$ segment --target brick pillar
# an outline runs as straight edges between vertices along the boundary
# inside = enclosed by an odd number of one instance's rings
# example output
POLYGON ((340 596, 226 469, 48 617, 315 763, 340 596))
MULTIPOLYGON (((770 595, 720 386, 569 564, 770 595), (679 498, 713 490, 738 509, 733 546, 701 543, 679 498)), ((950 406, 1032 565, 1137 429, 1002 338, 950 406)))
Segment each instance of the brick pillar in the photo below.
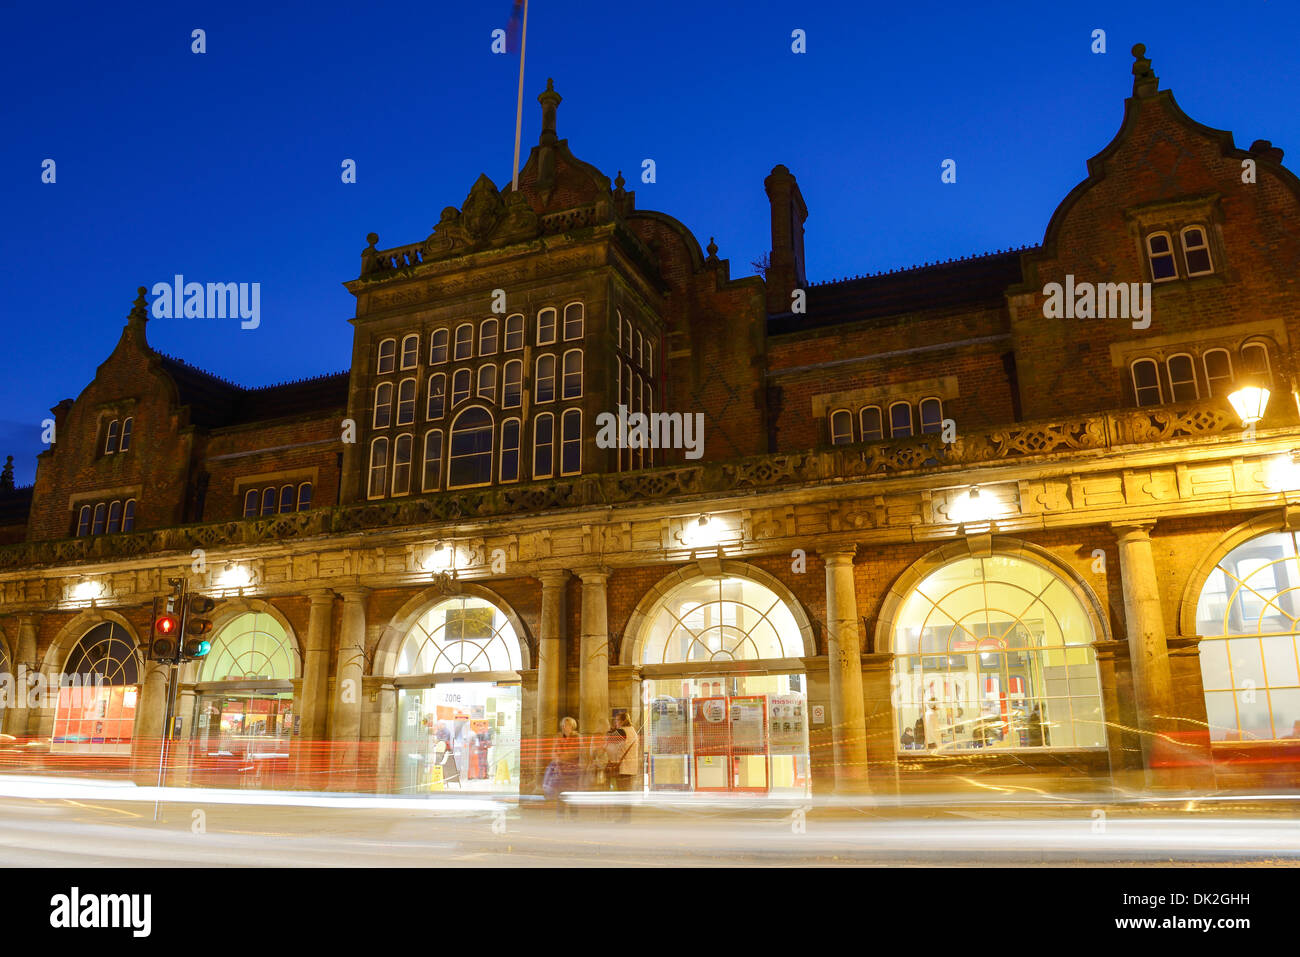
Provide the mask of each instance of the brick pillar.
POLYGON ((827 609, 827 644, 831 700, 831 727, 837 792, 861 792, 867 790, 867 754, 861 652, 853 569, 854 547, 822 554, 826 567, 827 609))

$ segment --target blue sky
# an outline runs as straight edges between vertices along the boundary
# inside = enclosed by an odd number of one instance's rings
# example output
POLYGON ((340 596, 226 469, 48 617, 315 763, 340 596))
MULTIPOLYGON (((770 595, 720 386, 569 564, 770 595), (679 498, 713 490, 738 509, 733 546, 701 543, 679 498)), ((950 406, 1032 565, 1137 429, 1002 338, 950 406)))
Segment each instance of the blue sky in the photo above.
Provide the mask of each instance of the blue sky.
MULTIPOLYGON (((6 5, 6 146, 0 154, 1 256, 7 281, 0 455, 15 454, 19 483, 33 480, 41 420, 58 400, 78 395, 116 342, 136 289, 181 274, 193 280, 261 282, 262 322, 252 331, 231 320, 151 320, 151 343, 244 385, 261 385, 344 369, 350 353, 354 300, 340 284, 356 275, 367 231, 379 232, 381 248, 422 240, 448 204, 459 206, 479 172, 502 184, 510 176, 518 59, 490 53, 491 30, 507 25, 510 0, 454 4, 320 2, 308 4, 216 3, 6 5), (207 53, 190 53, 195 27, 206 30, 207 53), (357 184, 339 179, 345 157, 357 162, 357 184), (41 162, 57 161, 57 183, 41 183, 41 162)), ((525 87, 524 156, 541 126, 536 97, 550 75, 563 98, 557 128, 576 154, 611 175, 622 168, 640 206, 674 214, 745 276, 771 242, 762 179, 777 162, 792 168, 808 203, 807 266, 814 282, 1038 242, 1054 209, 1117 130, 1131 85, 1131 45, 1145 41, 1157 74, 1193 119, 1233 132, 1240 147, 1265 137, 1300 158, 1298 5, 1280 0, 1166 3, 1028 2, 870 4, 822 2, 600 4, 531 0, 525 87), (939 182, 944 158, 957 160, 957 184, 939 182), (656 160, 657 183, 638 181, 644 158, 656 160), (807 53, 791 53, 791 30, 806 30, 807 53), (1106 30, 1107 53, 1091 53, 1091 32, 1106 30)))

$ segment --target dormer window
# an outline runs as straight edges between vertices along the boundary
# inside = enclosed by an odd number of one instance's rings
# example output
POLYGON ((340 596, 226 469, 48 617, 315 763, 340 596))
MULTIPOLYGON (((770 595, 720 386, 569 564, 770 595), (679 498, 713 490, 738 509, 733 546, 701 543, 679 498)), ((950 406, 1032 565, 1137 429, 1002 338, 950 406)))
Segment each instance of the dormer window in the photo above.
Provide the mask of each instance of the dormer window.
POLYGON ((1170 236, 1165 231, 1148 234, 1147 241, 1148 254, 1152 278, 1155 283, 1178 279, 1173 247, 1170 236))
POLYGON ((1208 274, 1214 272, 1206 233, 1203 227, 1196 225, 1184 228, 1181 233, 1183 247, 1188 276, 1195 276, 1208 274))
POLYGON ((125 452, 129 450, 131 442, 133 427, 133 417, 128 416, 123 420, 119 448, 119 452, 125 452))
POLYGON ((117 453, 120 434, 120 424, 119 420, 113 419, 108 426, 104 450, 105 455, 117 453))

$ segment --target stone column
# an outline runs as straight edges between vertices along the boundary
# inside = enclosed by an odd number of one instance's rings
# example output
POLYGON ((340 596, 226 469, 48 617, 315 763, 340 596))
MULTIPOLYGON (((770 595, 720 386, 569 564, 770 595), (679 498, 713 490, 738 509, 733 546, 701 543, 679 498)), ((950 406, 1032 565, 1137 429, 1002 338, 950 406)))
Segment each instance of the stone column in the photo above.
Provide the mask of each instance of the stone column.
POLYGON ((365 601, 369 590, 358 585, 337 589, 343 603, 338 656, 336 666, 335 696, 330 737, 332 743, 333 765, 336 772, 346 772, 350 778, 358 771, 364 667, 364 658, 366 635, 366 616, 365 601))
POLYGON ((1136 524, 1117 524, 1113 526, 1118 539, 1125 617, 1136 709, 1144 765, 1149 784, 1162 783, 1152 774, 1153 768, 1171 756, 1170 742, 1161 740, 1161 734, 1177 730, 1167 638, 1149 532, 1154 523, 1136 524))
POLYGON ((867 760, 865 714, 859 630, 853 568, 854 546, 846 549, 822 553, 826 568, 827 604, 826 608, 827 644, 831 699, 831 725, 837 792, 859 792, 867 790, 867 760))
POLYGON ((398 723, 401 718, 397 711, 397 687, 390 683, 384 683, 381 687, 379 693, 377 749, 377 781, 376 790, 382 793, 394 792, 398 786, 395 777, 395 757, 397 749, 398 723))
POLYGON ((307 632, 303 651, 302 698, 295 709, 301 717, 298 746, 313 752, 325 738, 328 708, 327 691, 331 630, 334 595, 328 588, 309 591, 310 606, 307 632))
MULTIPOLYGON (((537 706, 535 731, 538 738, 546 738, 557 733, 563 674, 565 669, 566 623, 566 586, 571 574, 566 570, 540 572, 538 576, 542 584, 540 632, 538 650, 537 706)), ((586 603, 584 591, 584 624, 586 603)))
POLYGON ((36 659, 37 629, 38 616, 34 614, 24 614, 19 616, 13 660, 13 708, 7 708, 4 718, 4 731, 21 739, 32 733, 31 726, 36 719, 28 705, 29 691, 32 679, 39 671, 39 665, 36 659))
POLYGON ((582 585, 579 690, 580 704, 579 731, 583 736, 600 735, 602 743, 609 719, 609 703, 608 680, 609 652, 606 588, 608 570, 604 568, 580 570, 582 585))
MULTIPOLYGON (((167 732, 166 715, 171 665, 153 661, 145 660, 140 670, 141 684, 135 717, 131 752, 133 774, 139 784, 157 784, 159 765, 167 732)), ((166 763, 169 775, 172 770, 188 762, 178 759, 176 748, 169 745, 169 756, 166 763)), ((165 783, 172 783, 168 778, 165 783)))

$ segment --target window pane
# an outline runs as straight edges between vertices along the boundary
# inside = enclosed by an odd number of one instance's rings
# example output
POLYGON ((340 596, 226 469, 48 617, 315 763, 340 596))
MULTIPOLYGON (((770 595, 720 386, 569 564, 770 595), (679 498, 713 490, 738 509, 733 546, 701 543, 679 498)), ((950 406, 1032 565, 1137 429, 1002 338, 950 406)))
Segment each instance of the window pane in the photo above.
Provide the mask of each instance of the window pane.
POLYGON ((243 511, 244 517, 254 517, 258 515, 259 499, 259 495, 257 489, 250 489, 245 493, 243 511))
POLYGON ((489 364, 479 368, 477 393, 479 397, 495 404, 496 398, 497 370, 495 365, 489 364))
POLYGON ((469 398, 471 391, 471 372, 467 369, 459 369, 453 374, 452 403, 453 408, 461 402, 469 398))
POLYGON ((861 436, 863 441, 878 440, 884 438, 881 414, 880 408, 873 406, 868 406, 860 410, 860 420, 861 436))
POLYGON ((543 345, 554 343, 556 338, 556 310, 552 308, 547 308, 539 311, 538 316, 537 345, 543 345))
POLYGON ((436 490, 439 486, 441 474, 442 454, 442 432, 436 430, 426 433, 423 466, 423 481, 422 486, 424 491, 436 490))
POLYGON ((439 373, 430 377, 428 391, 426 418, 432 420, 441 418, 445 411, 445 401, 446 379, 445 374, 439 373))
POLYGON ((95 505, 93 523, 92 534, 97 535, 104 533, 107 514, 107 507, 106 503, 99 503, 95 505))
POLYGON ((378 350, 377 373, 384 374, 393 372, 395 368, 396 339, 386 339, 380 342, 378 350))
POLYGON ((1220 396, 1228 394, 1232 389, 1232 371, 1230 354, 1225 350, 1221 349, 1213 349, 1204 354, 1204 364, 1208 388, 1211 396, 1220 396))
POLYGON ((522 314, 515 314, 506 318, 505 351, 516 351, 524 347, 524 318, 522 314))
POLYGON ((299 484, 298 490, 297 503, 297 510, 301 512, 310 508, 313 490, 313 485, 309 482, 299 484))
POLYGON ((1203 230, 1198 227, 1185 229, 1182 235, 1186 262, 1189 275, 1198 275, 1212 272, 1212 265, 1206 236, 1203 230))
POLYGON ((1154 361, 1149 359, 1135 361, 1132 367, 1132 375, 1134 383, 1137 406, 1160 405, 1163 401, 1159 379, 1158 368, 1154 361))
POLYGON ((561 472, 566 475, 581 473, 581 422, 582 414, 580 410, 570 409, 565 412, 562 419, 562 439, 561 472))
POLYGON ((1198 398, 1198 391, 1195 379, 1193 362, 1190 356, 1185 354, 1169 357, 1167 364, 1170 378, 1172 401, 1193 401, 1198 398))
POLYGON ((123 452, 127 451, 130 447, 133 428, 133 417, 126 417, 123 421, 119 450, 123 452))
POLYGON ((838 410, 832 413, 830 426, 831 444, 848 444, 852 442, 851 416, 847 410, 838 410))
POLYGON ((458 360, 468 359, 472 357, 473 347, 473 325, 466 323, 457 327, 455 334, 454 358, 458 360))
POLYGON ((500 474, 501 482, 516 481, 519 476, 520 421, 516 419, 509 419, 502 426, 502 444, 500 474))
POLYGON ((926 434, 940 433, 942 427, 942 406, 940 400, 936 398, 926 398, 920 404, 921 433, 926 434))
POLYGON ((115 500, 110 504, 108 514, 107 533, 111 534, 120 531, 121 514, 122 504, 120 500, 115 500))
POLYGON ((564 367, 563 382, 563 397, 567 399, 581 397, 583 389, 582 373, 583 355, 581 350, 571 350, 563 356, 564 367))
POLYGON ((535 402, 544 403, 553 401, 555 397, 555 367, 556 361, 554 355, 545 355, 538 357, 536 365, 535 390, 535 402))
POLYGON ((913 435, 912 420, 912 412, 910 404, 901 402, 890 405, 891 437, 907 437, 913 435))
POLYGON ((1254 376, 1263 376, 1271 385, 1271 371, 1267 349, 1262 343, 1248 343, 1242 347, 1241 351, 1244 369, 1247 374, 1254 376))
POLYGON ((136 499, 128 499, 125 505, 123 517, 122 530, 126 532, 132 531, 134 527, 134 523, 136 504, 136 499))
POLYGON ((1157 281, 1176 278, 1177 274, 1172 247, 1168 236, 1164 234, 1152 234, 1148 239, 1149 258, 1153 279, 1157 281))
POLYGON ((400 381, 398 393, 397 424, 402 425, 414 422, 416 387, 416 379, 410 378, 400 381))
POLYGON ((551 476, 553 471, 553 416, 548 413, 537 416, 535 421, 533 471, 533 478, 546 478, 551 476))
POLYGON ((368 496, 372 498, 382 497, 385 491, 386 481, 388 442, 387 438, 378 438, 372 444, 372 448, 368 496))
POLYGON ((419 335, 411 335, 404 337, 402 344, 401 369, 410 369, 415 367, 418 361, 419 339, 419 335))
POLYGON ((118 441, 120 426, 120 422, 115 419, 109 423, 105 446, 105 454, 115 453, 118 449, 118 441))
POLYGON ((522 393, 522 360, 511 360, 505 364, 502 405, 506 408, 516 408, 521 405, 522 393))
POLYGON ((393 388, 391 383, 382 383, 376 387, 374 406, 373 427, 378 428, 388 427, 391 422, 391 412, 393 388))
POLYGON ((397 436, 394 446, 394 451, 392 485, 392 494, 397 495, 404 494, 409 491, 409 487, 412 447, 412 437, 409 433, 397 436))
POLYGON ((564 329, 563 336, 566 341, 570 340, 581 339, 584 333, 584 307, 582 303, 571 303, 565 307, 564 316, 564 329))
POLYGON ((480 326, 480 356, 488 356, 495 355, 497 351, 498 323, 497 319, 486 319, 480 326))
POLYGON ((286 484, 281 488, 279 497, 278 510, 281 513, 290 512, 294 511, 296 504, 296 490, 294 486, 286 484))
POLYGON ((433 332, 431 338, 431 349, 430 364, 446 363, 449 358, 449 332, 445 329, 438 329, 433 332))
POLYGON ((493 436, 492 417, 482 408, 470 408, 460 415, 453 426, 450 442, 448 488, 455 488, 488 483, 491 479, 493 436))

